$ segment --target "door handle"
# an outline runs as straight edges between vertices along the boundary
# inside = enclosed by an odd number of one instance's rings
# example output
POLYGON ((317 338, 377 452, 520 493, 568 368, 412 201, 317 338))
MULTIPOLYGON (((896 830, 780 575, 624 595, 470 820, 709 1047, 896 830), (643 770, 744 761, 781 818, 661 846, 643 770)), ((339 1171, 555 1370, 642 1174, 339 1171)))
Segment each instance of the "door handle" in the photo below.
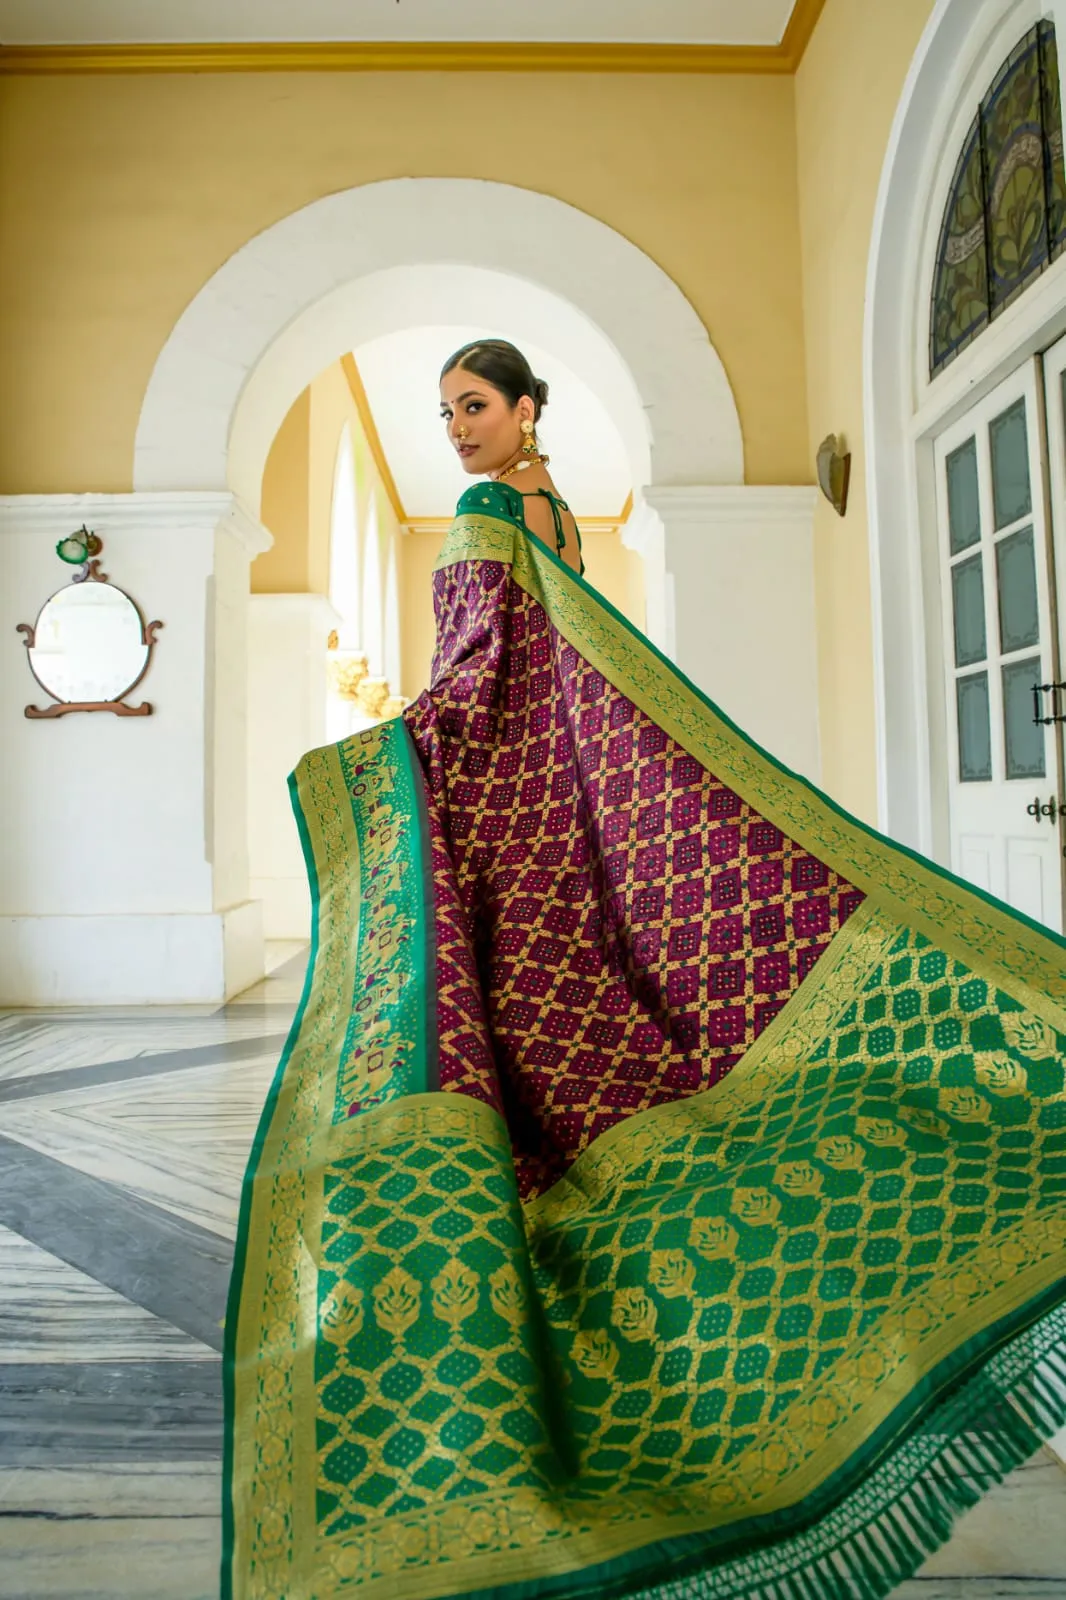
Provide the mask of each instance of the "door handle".
POLYGON ((1038 821, 1045 818, 1053 824, 1061 816, 1066 817, 1066 808, 1053 795, 1047 803, 1042 803, 1038 796, 1026 809, 1026 813, 1038 821))

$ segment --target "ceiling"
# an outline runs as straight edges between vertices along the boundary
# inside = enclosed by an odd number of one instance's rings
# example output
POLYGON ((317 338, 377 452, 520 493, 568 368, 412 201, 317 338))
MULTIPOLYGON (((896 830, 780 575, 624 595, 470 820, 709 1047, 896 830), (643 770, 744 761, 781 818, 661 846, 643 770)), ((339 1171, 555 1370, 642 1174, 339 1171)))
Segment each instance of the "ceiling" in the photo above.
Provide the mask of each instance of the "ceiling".
POLYGON ((781 43, 796 0, 462 0, 461 5, 452 0, 0 0, 0 41, 7 45, 257 41, 529 41, 774 46, 781 43))
MULTIPOLYGON (((410 327, 361 344, 353 351, 378 435, 406 515, 412 519, 448 517, 469 481, 446 437, 440 417, 436 375, 453 351, 478 337, 501 336, 499 331, 481 324, 410 327)), ((624 442, 599 396, 560 357, 524 337, 521 346, 536 374, 548 381, 550 397, 539 432, 540 441, 551 457, 551 475, 578 517, 618 518, 632 483, 624 442)), ((550 338, 555 330, 545 326, 544 331, 550 338)))

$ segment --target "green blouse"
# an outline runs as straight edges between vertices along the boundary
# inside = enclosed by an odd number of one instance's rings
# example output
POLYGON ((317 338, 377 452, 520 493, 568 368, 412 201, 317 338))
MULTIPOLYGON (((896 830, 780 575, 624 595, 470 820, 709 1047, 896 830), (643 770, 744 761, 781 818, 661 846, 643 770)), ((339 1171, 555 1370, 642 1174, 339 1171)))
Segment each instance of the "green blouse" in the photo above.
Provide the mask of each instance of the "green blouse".
MULTIPOLYGON (((560 557, 567 541, 561 513, 571 511, 567 503, 543 488, 530 492, 528 496, 510 485, 491 481, 475 483, 463 493, 457 507, 457 514, 486 514, 501 518, 519 527, 531 537, 540 540, 539 536, 526 523, 524 511, 524 498, 541 497, 547 500, 551 508, 556 537, 556 552, 560 557)), ((580 574, 584 575, 585 569, 580 531, 576 529, 579 553, 581 557, 580 574)))

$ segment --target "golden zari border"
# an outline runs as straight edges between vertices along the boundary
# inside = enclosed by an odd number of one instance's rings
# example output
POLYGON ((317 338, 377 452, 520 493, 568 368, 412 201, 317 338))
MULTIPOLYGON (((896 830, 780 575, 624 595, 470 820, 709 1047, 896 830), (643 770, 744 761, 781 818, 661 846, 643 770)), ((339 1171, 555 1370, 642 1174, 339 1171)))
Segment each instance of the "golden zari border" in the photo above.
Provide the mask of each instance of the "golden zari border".
POLYGON ((322 1167, 341 1152, 359 1121, 346 1115, 348 1098, 380 1094, 382 1080, 395 1078, 393 1093, 425 1077, 413 1041, 413 1023, 398 1027, 399 1011, 418 1012, 423 1002, 415 993, 426 978, 412 954, 412 908, 421 888, 404 881, 420 871, 420 853, 410 834, 418 828, 403 762, 404 725, 395 719, 305 756, 289 781, 312 885, 314 931, 309 986, 281 1063, 275 1100, 246 1181, 251 1187, 233 1352, 233 1482, 251 1486, 247 1508, 233 1523, 233 1566, 239 1571, 251 1561, 252 1527, 269 1531, 281 1561, 298 1574, 300 1554, 309 1562, 312 1552, 296 1538, 296 1529, 314 1521, 314 1431, 299 1422, 314 1415, 314 1343, 304 1331, 317 1325, 317 1242, 322 1230, 322 1167), (358 1055, 348 1049, 352 1018, 360 1016, 356 980, 373 983, 374 1016, 359 1029, 358 1055), (266 1412, 277 1446, 274 1460, 256 1441, 266 1412), (269 1362, 269 1394, 259 1379, 264 1354, 269 1362))
POLYGON ((1062 942, 849 817, 805 780, 782 767, 745 736, 590 587, 545 548, 507 522, 468 513, 457 518, 435 565, 438 571, 462 562, 489 560, 508 565, 517 584, 541 604, 560 635, 683 747, 762 815, 907 925, 914 927, 1013 995, 1024 1006, 1060 1029, 1066 997, 1066 950, 1062 942))

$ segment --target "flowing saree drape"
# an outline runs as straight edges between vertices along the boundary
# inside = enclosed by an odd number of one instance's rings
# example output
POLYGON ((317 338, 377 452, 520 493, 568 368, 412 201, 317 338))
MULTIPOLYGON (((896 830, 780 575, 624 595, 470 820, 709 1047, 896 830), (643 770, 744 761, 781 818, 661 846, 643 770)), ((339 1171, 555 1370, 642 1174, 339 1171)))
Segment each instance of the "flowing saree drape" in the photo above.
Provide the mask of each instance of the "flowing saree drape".
POLYGON ((314 936, 307 985, 254 1145, 246 1179, 227 1326, 224 1593, 227 1597, 532 1600, 625 1595, 806 1600, 886 1594, 948 1536, 952 1519, 1066 1422, 1066 964, 1063 943, 862 826, 752 744, 583 581, 517 525, 508 497, 481 486, 465 495, 434 575, 438 631, 433 687, 399 718, 304 758, 291 783, 314 895, 314 936))

